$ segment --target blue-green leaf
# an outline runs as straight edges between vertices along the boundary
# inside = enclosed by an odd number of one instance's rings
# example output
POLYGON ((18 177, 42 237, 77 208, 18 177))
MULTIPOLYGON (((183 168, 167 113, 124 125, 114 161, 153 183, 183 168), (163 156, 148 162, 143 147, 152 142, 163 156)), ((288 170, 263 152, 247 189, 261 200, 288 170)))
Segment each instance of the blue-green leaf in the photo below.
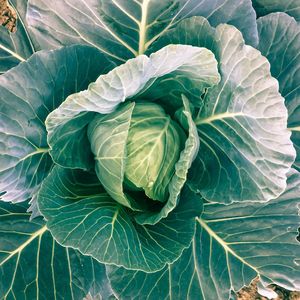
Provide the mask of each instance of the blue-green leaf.
POLYGON ((188 188, 182 193, 187 193, 189 197, 181 201, 178 207, 166 218, 155 225, 140 225, 135 222, 131 211, 120 205, 108 195, 100 184, 96 175, 77 170, 65 169, 55 166, 53 170, 43 183, 38 198, 38 205, 47 222, 47 226, 55 238, 60 244, 77 249, 82 253, 90 255, 101 262, 123 266, 130 269, 137 269, 147 271, 154 271, 163 268, 167 262, 172 262, 179 257, 184 248, 188 247, 195 232, 195 216, 200 215, 202 208, 202 200, 197 196, 190 197, 192 193, 188 188))
POLYGON ((287 190, 277 199, 272 200, 264 204, 260 203, 237 203, 229 205, 215 204, 205 204, 203 216, 198 220, 197 230, 191 245, 176 262, 155 273, 147 273, 129 270, 108 265, 108 274, 112 287, 119 299, 172 299, 229 300, 232 291, 238 292, 244 285, 249 285, 254 278, 259 275, 263 285, 275 284, 289 290, 300 290, 300 243, 296 240, 300 219, 299 214, 300 196, 300 174, 295 171, 290 171, 287 190))
POLYGON ((280 0, 252 0, 253 4, 258 16, 262 16, 277 12, 287 13, 288 14, 296 19, 296 21, 300 22, 300 9, 299 0, 284 0, 286 1, 280 0))
POLYGON ((278 195, 285 189, 286 174, 294 159, 294 150, 289 139, 290 135, 286 127, 287 112, 283 100, 278 91, 278 83, 270 76, 269 63, 257 50, 245 45, 241 34, 233 27, 226 25, 221 25, 214 29, 203 17, 193 17, 180 22, 176 27, 167 33, 153 45, 154 50, 169 44, 186 44, 211 49, 220 63, 219 67, 222 79, 219 85, 207 91, 204 100, 205 104, 196 117, 195 121, 197 125, 201 143, 199 153, 190 173, 191 185, 195 190, 199 190, 205 198, 215 201, 228 203, 233 201, 252 200, 265 201, 278 195))
MULTIPOLYGON (((276 198, 286 189, 286 174, 294 161, 295 153, 293 146, 290 140, 290 133, 287 128, 287 112, 283 99, 278 90, 278 82, 271 76, 269 63, 258 51, 250 46, 245 45, 241 33, 232 26, 224 25, 219 25, 216 30, 215 35, 217 57, 220 61, 220 71, 222 79, 218 86, 209 89, 205 96, 203 108, 199 112, 195 119, 201 143, 199 153, 192 167, 190 174, 191 186, 209 200, 224 203, 247 200, 264 201, 276 198)), ((201 45, 202 34, 199 44, 201 45)), ((211 30, 208 35, 211 37, 211 30)))
POLYGON ((0 202, 0 231, 1 235, 0 250, 0 299, 42 299, 46 300, 53 299, 70 299, 74 300, 81 299, 88 294, 95 295, 101 295, 104 299, 108 299, 112 292, 106 276, 105 266, 99 263, 90 257, 84 256, 77 251, 70 248, 63 247, 56 242, 47 228, 44 221, 40 218, 29 222, 30 214, 26 212, 27 205, 14 204, 14 205, 3 202, 0 202))
MULTIPOLYGON (((85 114, 88 112, 95 112, 103 114, 109 113, 115 110, 120 103, 133 98, 143 100, 148 97, 152 101, 157 99, 164 100, 182 105, 181 96, 183 92, 191 101, 197 103, 200 107, 202 103, 199 97, 203 92, 205 88, 208 88, 218 83, 220 79, 217 68, 217 63, 212 53, 207 49, 189 46, 179 45, 170 45, 162 49, 148 57, 144 55, 138 57, 134 59, 129 60, 124 64, 114 69, 107 74, 100 76, 94 83, 90 84, 87 90, 71 95, 54 111, 47 117, 46 124, 49 137, 48 139, 51 147, 62 147, 61 143, 57 143, 57 139, 61 139, 61 131, 72 134, 62 128, 75 118, 80 118, 80 114, 85 114)), ((66 155, 72 156, 72 151, 65 151, 66 155)), ((71 160, 76 160, 78 156, 74 156, 71 160)), ((85 122, 89 118, 85 116, 85 122)))
POLYGON ((35 48, 28 32, 28 29, 25 23, 25 15, 27 3, 27 0, 14 0, 10 1, 12 8, 16 11, 17 15, 17 30, 15 33, 11 33, 4 27, 0 26, 0 74, 4 73, 11 68, 26 60, 28 58, 35 52, 35 48))
POLYGON ((117 63, 124 62, 129 59, 145 52, 153 42, 181 20, 187 17, 196 16, 205 16, 215 26, 221 23, 228 23, 234 25, 242 31, 247 42, 255 46, 258 40, 255 13, 250 0, 170 0, 166 1, 154 0, 92 0, 78 1, 54 0, 50 1, 44 0, 29 0, 27 20, 33 35, 43 49, 51 49, 55 47, 77 43, 90 45, 99 49, 117 63))
POLYGON ((300 66, 300 62, 299 58, 300 52, 300 25, 291 17, 283 13, 276 13, 263 17, 258 20, 259 36, 260 36, 259 49, 263 55, 267 57, 271 65, 271 73, 279 82, 279 88, 282 95, 285 99, 285 104, 289 113, 288 126, 292 133, 292 140, 297 152, 297 157, 294 165, 298 170, 300 167, 300 84, 300 74, 299 70, 300 66))
MULTIPOLYGON (((88 84, 96 78, 102 69, 103 55, 96 49, 85 46, 72 46, 53 51, 42 51, 35 54, 26 62, 22 63, 0 77, 0 193, 5 192, 0 198, 5 201, 20 202, 32 197, 36 192, 41 182, 47 175, 52 163, 49 153, 46 130, 44 122, 49 113, 54 109, 70 94, 86 88, 88 84)), ((78 154, 77 160, 89 154, 88 149, 76 143, 77 135, 73 134, 69 140, 70 144, 76 144, 74 153, 78 154)), ((60 136, 55 146, 60 150, 65 149, 62 155, 64 159, 68 159, 68 144, 63 146, 60 142, 64 137, 60 136)), ((80 138, 77 142, 81 142, 80 138)))
POLYGON ((215 28, 211 26, 207 19, 203 17, 196 16, 196 17, 187 18, 178 23, 176 26, 168 31, 157 40, 151 47, 148 51, 152 52, 156 51, 167 45, 172 44, 182 44, 191 45, 197 47, 203 47, 208 49, 212 51, 216 58, 218 62, 220 58, 216 38, 215 28))

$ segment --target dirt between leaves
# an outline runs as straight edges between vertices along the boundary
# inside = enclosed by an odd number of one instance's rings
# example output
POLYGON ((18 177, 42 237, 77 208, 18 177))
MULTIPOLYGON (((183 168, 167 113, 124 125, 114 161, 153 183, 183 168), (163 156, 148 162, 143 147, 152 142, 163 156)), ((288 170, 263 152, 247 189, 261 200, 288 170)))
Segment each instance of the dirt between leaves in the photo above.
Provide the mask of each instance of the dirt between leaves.
MULTIPOLYGON (((252 284, 248 287, 243 288, 238 294, 237 300, 270 300, 266 298, 259 295, 257 291, 257 285, 256 287, 257 280, 252 282, 252 284)), ((270 287, 278 294, 278 297, 271 300, 300 300, 300 292, 290 292, 276 286, 272 286, 274 287, 270 287)))
POLYGON ((4 26, 5 27, 11 32, 16 32, 17 15, 15 11, 9 4, 7 0, 0 0, 0 25, 4 26))

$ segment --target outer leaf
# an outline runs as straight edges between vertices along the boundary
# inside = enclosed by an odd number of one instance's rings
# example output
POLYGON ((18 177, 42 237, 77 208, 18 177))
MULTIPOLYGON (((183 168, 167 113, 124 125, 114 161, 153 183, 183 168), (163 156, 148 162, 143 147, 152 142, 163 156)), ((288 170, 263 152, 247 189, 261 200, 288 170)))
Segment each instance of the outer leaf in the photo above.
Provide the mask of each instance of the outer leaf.
MULTIPOLYGON (((196 17, 184 20, 166 34, 153 45, 154 50, 170 43, 178 44, 183 43, 198 46, 205 47, 213 51, 220 62, 222 80, 218 87, 211 89, 206 96, 206 107, 200 112, 197 120, 201 144, 198 158, 194 164, 194 168, 191 172, 192 185, 201 191, 205 197, 211 200, 224 202, 237 201, 241 199, 250 200, 261 200, 275 197, 285 187, 285 174, 293 160, 294 154, 289 139, 289 134, 286 129, 286 113, 282 98, 277 91, 277 82, 269 75, 269 66, 266 60, 254 49, 244 45, 241 35, 234 28, 222 25, 215 31, 204 18, 196 17), (277 171, 281 168, 281 173, 277 171)), ((274 62, 273 66, 277 66, 274 55, 274 62)), ((271 39, 264 37, 266 41, 271 39)))
MULTIPOLYGON (((265 201, 276 197, 282 193, 286 186, 286 174, 294 160, 295 154, 290 138, 290 134, 286 127, 287 113, 283 99, 278 91, 278 83, 270 74, 269 64, 260 52, 249 46, 245 45, 240 32, 230 25, 218 25, 215 34, 217 55, 220 59, 220 68, 222 80, 219 85, 209 90, 205 98, 205 104, 195 120, 201 142, 199 154, 191 169, 191 185, 195 190, 199 190, 206 199, 217 202, 228 203, 245 200, 265 201)), ((208 36, 211 37, 211 30, 208 36)))
MULTIPOLYGON (((47 174, 52 164, 52 160, 49 155, 44 122, 48 114, 54 109, 70 94, 80 90, 86 88, 89 82, 94 80, 99 74, 104 57, 95 49, 85 46, 74 46, 49 52, 45 51, 36 53, 25 63, 21 64, 0 77, 0 192, 7 192, 1 196, 2 200, 7 201, 20 202, 32 197, 47 174)), ((76 145, 77 136, 73 135, 73 143, 77 146, 76 153, 87 155, 86 148, 76 145)), ((67 144, 64 149, 64 158, 68 158, 67 144)), ((57 146, 62 147, 58 142, 57 146)))
POLYGON ((145 97, 150 95, 152 101, 157 99, 164 100, 169 100, 172 95, 172 101, 176 103, 176 101, 182 105, 181 96, 183 92, 192 101, 197 102, 200 106, 199 97, 205 88, 211 87, 219 82, 219 75, 217 69, 217 63, 213 55, 209 50, 197 47, 178 45, 170 45, 153 54, 149 58, 143 55, 131 60, 109 72, 108 74, 100 76, 95 83, 90 84, 88 89, 84 91, 70 96, 64 101, 60 107, 50 114, 46 122, 49 137, 49 141, 51 146, 55 145, 57 132, 68 122, 81 113, 89 112, 96 112, 104 114, 110 113, 122 102, 133 97, 140 99, 145 99, 145 97))
POLYGON ((255 46, 258 44, 257 30, 255 22, 256 15, 253 9, 252 5, 251 0, 205 0, 201 1, 197 0, 181 0, 181 3, 184 3, 184 8, 181 14, 182 19, 188 18, 194 16, 201 16, 206 18, 212 26, 216 27, 220 24, 229 24, 234 26, 240 30, 243 34, 246 43, 255 46))
POLYGON ((300 84, 299 86, 300 78, 300 62, 299 58, 300 54, 300 25, 296 23, 293 18, 283 13, 275 13, 259 19, 258 24, 260 38, 259 49, 263 55, 267 57, 271 65, 271 72, 274 77, 278 79, 280 91, 285 100, 285 104, 289 113, 288 126, 292 132, 292 140, 297 152, 297 157, 294 166, 299 169, 300 167, 300 84))
POLYGON ((182 19, 191 16, 199 15, 207 17, 214 26, 224 22, 237 26, 244 34, 247 42, 257 45, 257 30, 255 20, 255 13, 250 0, 169 0, 165 1, 153 0, 92 0, 68 1, 56 0, 52 1, 40 0, 29 0, 29 6, 27 18, 32 32, 43 49, 49 49, 63 45, 82 43, 94 46, 109 55, 117 62, 124 62, 128 59, 143 53, 156 39, 182 19))
POLYGON ((26 26, 25 25, 25 21, 24 8, 27 4, 27 0, 14 0, 10 3, 17 13, 18 18, 17 23, 17 29, 16 33, 9 33, 7 29, 1 26, 0 27, 0 75, 16 65, 30 57, 35 51, 35 49, 33 45, 26 26))
POLYGON ((69 248, 65 248, 56 243, 47 229, 44 223, 41 219, 36 219, 30 223, 29 219, 30 215, 26 211, 26 207, 18 204, 11 205, 0 201, 0 230, 1 234, 0 245, 0 298, 3 299, 74 299, 81 299, 89 293, 93 295, 100 294, 106 299, 112 294, 109 284, 106 277, 105 267, 91 258, 82 255, 77 251, 69 248))
POLYGON ((289 290, 300 290, 300 244, 296 239, 300 220, 299 211, 300 174, 293 170, 289 175, 287 191, 277 199, 269 201, 265 204, 257 203, 238 203, 229 205, 213 204, 205 204, 204 214, 198 221, 197 232, 190 248, 184 251, 183 255, 174 263, 155 273, 147 273, 127 270, 120 268, 108 266, 108 275, 113 288, 120 299, 136 299, 140 298, 153 299, 187 299, 226 300, 230 298, 231 290, 237 291, 242 287, 249 284, 258 274, 265 285, 274 283, 289 290))
POLYGON ((283 12, 288 14, 293 17, 299 22, 300 20, 300 10, 299 1, 297 0, 281 1, 283 0, 252 0, 253 4, 258 16, 263 16, 271 13, 278 12, 283 12))
POLYGON ((90 255, 102 262, 119 265, 132 269, 138 269, 146 271, 153 271, 161 269, 168 262, 173 262, 190 243, 195 231, 195 216, 201 214, 202 201, 196 197, 188 201, 182 201, 178 207, 165 219, 153 226, 142 226, 135 223, 132 218, 130 211, 121 206, 108 195, 100 185, 98 179, 95 175, 73 170, 55 167, 43 184, 38 199, 39 208, 47 220, 47 226, 53 235, 61 244, 78 249, 83 253, 90 255))
POLYGON ((217 61, 220 60, 217 42, 216 37, 215 28, 211 26, 207 19, 203 17, 198 17, 194 17, 188 18, 178 23, 174 28, 169 30, 156 41, 151 47, 149 51, 153 52, 158 50, 167 45, 172 44, 185 44, 194 46, 199 47, 203 47, 208 49, 212 51, 216 57, 217 61))

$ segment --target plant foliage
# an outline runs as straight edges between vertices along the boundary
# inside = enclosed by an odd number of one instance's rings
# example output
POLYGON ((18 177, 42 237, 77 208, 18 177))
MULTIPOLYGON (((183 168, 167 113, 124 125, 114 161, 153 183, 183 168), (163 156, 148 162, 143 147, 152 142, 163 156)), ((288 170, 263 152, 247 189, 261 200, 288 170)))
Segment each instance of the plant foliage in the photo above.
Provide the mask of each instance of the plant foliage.
POLYGON ((229 300, 243 287, 259 276, 260 291, 265 292, 271 283, 292 291, 300 291, 300 245, 298 241, 300 190, 300 125, 299 121, 300 87, 299 83, 300 47, 299 6, 296 1, 240 0, 125 0, 95 0, 75 1, 13 0, 7 7, 17 21, 17 32, 11 33, 2 25, 0 35, 0 299, 7 299, 135 299, 188 299, 229 300))

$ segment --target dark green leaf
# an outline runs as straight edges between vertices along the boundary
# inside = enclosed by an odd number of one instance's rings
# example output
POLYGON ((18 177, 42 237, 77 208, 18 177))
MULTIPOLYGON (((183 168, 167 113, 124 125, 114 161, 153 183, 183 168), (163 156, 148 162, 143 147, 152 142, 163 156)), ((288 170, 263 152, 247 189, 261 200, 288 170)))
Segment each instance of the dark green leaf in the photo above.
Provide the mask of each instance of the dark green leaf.
MULTIPOLYGON (((278 91, 278 82, 271 76, 268 61, 255 49, 244 44, 241 34, 234 27, 226 25, 219 25, 215 31, 216 55, 220 61, 220 71, 222 79, 218 86, 209 89, 205 96, 203 109, 201 109, 195 119, 201 143, 199 153, 192 167, 190 174, 191 186, 209 200, 224 203, 247 200, 264 201, 275 198, 283 192, 286 186, 286 175, 295 157, 295 152, 290 139, 290 134, 286 127, 287 117, 287 112, 283 99, 278 91)), ((191 28, 197 32, 197 19, 186 20, 192 24, 191 28)), ((200 47, 204 37, 203 33, 198 35, 200 47)), ((204 29, 203 20, 199 19, 200 29, 204 29)), ((211 39, 212 31, 208 30, 208 38, 211 39)))
POLYGON ((63 0, 29 0, 29 6, 27 18, 31 31, 43 49, 47 49, 77 43, 82 43, 94 46, 104 52, 117 62, 124 62, 128 59, 144 53, 153 42, 181 19, 192 16, 199 15, 206 17, 215 26, 221 23, 227 23, 237 26, 244 34, 247 42, 256 45, 257 41, 257 31, 255 19, 255 13, 250 0, 206 0, 202 1, 196 0, 114 0, 110 1, 106 0, 67 1, 63 0))
MULTIPOLYGON (((120 265, 127 268, 153 271, 161 269, 168 262, 173 262, 190 243, 195 231, 195 216, 201 214, 202 202, 200 198, 195 196, 187 198, 188 201, 181 201, 179 205, 169 216, 153 226, 136 224, 130 211, 121 206, 108 195, 100 185, 97 176, 77 170, 64 169, 59 167, 55 167, 51 173, 44 182, 38 197, 39 208, 47 221, 47 226, 55 238, 63 245, 78 249, 85 254, 91 255, 98 260, 105 263, 120 265)), ((187 189, 186 193, 190 196, 191 192, 187 189)))
POLYGON ((81 299, 88 294, 94 295, 101 294, 105 300, 112 294, 109 283, 106 277, 105 267, 90 257, 84 256, 77 251, 69 248, 65 248, 56 243, 47 229, 43 220, 39 219, 29 222, 30 214, 26 213, 26 205, 22 206, 18 204, 11 205, 0 201, 0 232, 1 236, 0 243, 0 299, 39 299, 50 300, 48 299, 74 300, 81 299))
POLYGON ((196 234, 189 249, 185 250, 180 258, 174 263, 155 273, 147 273, 109 266, 108 274, 112 287, 120 299, 179 299, 228 300, 232 290, 237 291, 245 285, 247 285, 258 275, 265 286, 274 283, 289 290, 300 290, 300 244, 296 239, 300 219, 299 214, 300 196, 300 173, 293 171, 289 173, 288 187, 284 194, 277 199, 269 201, 265 204, 259 203, 238 203, 229 205, 215 204, 205 204, 204 213, 198 223, 196 234))
MULTIPOLYGON (((48 153, 47 137, 44 122, 48 114, 54 109, 70 94, 86 88, 89 83, 95 79, 103 68, 103 55, 96 49, 85 46, 72 46, 53 51, 42 51, 35 54, 26 62, 21 64, 0 77, 0 192, 6 192, 0 199, 7 201, 20 202, 32 197, 47 174, 52 165, 52 161, 48 153)), ((78 136, 74 134, 69 142, 75 149, 79 159, 89 154, 88 149, 80 144, 76 144, 82 140, 76 140, 78 136)), ((60 151, 63 147, 58 141, 56 145, 60 151)), ((66 149, 63 155, 63 159, 68 159, 66 149)), ((69 144, 63 146, 68 149, 69 144)))
POLYGON ((299 22, 300 20, 300 9, 299 0, 252 0, 253 4, 258 16, 263 16, 271 13, 278 12, 283 12, 288 14, 293 17, 299 22))

